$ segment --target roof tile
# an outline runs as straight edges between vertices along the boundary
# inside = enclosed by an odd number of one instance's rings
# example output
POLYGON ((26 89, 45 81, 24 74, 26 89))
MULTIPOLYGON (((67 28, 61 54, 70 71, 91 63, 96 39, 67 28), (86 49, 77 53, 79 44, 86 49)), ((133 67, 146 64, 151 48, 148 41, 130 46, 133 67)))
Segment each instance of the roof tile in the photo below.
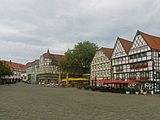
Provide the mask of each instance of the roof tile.
POLYGON ((11 70, 21 70, 23 66, 24 68, 24 65, 22 64, 9 61, 4 60, 0 60, 2 62, 8 65, 11 70))
POLYGON ((130 41, 122 38, 118 38, 118 39, 121 43, 127 54, 128 52, 129 54, 129 51, 131 47, 133 42, 130 41))
POLYGON ((102 51, 110 60, 112 55, 113 49, 114 48, 106 48, 102 47, 101 49, 100 47, 100 51, 102 51))
POLYGON ((142 35, 142 36, 147 43, 151 48, 155 50, 160 51, 160 37, 155 36, 151 35, 148 34, 140 31, 137 32, 141 35, 142 35))

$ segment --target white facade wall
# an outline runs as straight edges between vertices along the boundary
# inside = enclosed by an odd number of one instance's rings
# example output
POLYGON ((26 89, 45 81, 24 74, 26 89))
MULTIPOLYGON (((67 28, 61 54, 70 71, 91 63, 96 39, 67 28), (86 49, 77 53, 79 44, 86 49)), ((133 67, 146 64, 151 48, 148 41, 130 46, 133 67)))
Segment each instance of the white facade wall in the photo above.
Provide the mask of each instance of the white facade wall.
POLYGON ((56 65, 51 65, 52 59, 46 58, 45 59, 42 55, 40 58, 39 70, 39 74, 47 73, 54 74, 58 74, 58 66, 56 65))
POLYGON ((113 51, 112 58, 111 57, 112 61, 113 77, 114 80, 118 79, 119 80, 127 80, 128 78, 128 73, 130 70, 130 68, 128 64, 128 56, 122 45, 119 40, 118 40, 115 45, 115 47, 113 51))
POLYGON ((24 72, 21 72, 21 76, 23 82, 24 80, 26 82, 28 80, 28 76, 26 71, 22 71, 24 72))
POLYGON ((31 65, 31 66, 27 68, 26 72, 27 76, 27 79, 33 84, 37 83, 37 76, 39 69, 39 65, 31 65))
POLYGON ((99 80, 104 79, 111 79, 111 62, 107 56, 101 51, 97 51, 92 61, 91 66, 91 80, 95 80, 95 79, 99 80))
MULTIPOLYGON (((157 52, 150 48, 144 39, 140 34, 137 34, 134 39, 133 44, 129 53, 130 60, 129 61, 130 65, 134 66, 133 65, 134 63, 135 67, 137 65, 147 65, 146 67, 142 67, 131 69, 130 73, 130 77, 134 77, 135 79, 133 80, 148 81, 159 81, 160 79, 160 78, 157 77, 157 74, 160 69, 160 65, 159 60, 160 62, 160 57, 159 52, 157 52)), ((144 86, 148 89, 150 90, 159 91, 160 86, 159 85, 155 85, 152 83, 146 83, 144 86)))
POLYGON ((13 75, 9 76, 6 76, 4 77, 12 79, 17 80, 21 80, 22 79, 21 72, 22 71, 16 70, 11 71, 13 72, 13 75))

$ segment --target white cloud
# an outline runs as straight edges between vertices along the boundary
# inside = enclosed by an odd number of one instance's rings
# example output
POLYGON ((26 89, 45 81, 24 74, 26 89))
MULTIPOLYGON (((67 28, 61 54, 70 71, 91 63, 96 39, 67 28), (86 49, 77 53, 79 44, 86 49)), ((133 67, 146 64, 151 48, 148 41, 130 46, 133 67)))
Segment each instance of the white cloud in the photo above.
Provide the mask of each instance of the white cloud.
POLYGON ((25 63, 31 60, 38 58, 44 52, 50 47, 51 52, 63 54, 68 48, 73 48, 74 44, 81 41, 88 40, 96 43, 100 46, 107 47, 112 47, 115 41, 118 36, 130 39, 132 39, 137 29, 141 30, 158 35, 159 34, 160 24, 159 26, 160 16, 159 12, 160 10, 160 0, 111 0, 113 1, 108 0, 0 0, 0 41, 0 59, 14 59, 12 60, 25 63))

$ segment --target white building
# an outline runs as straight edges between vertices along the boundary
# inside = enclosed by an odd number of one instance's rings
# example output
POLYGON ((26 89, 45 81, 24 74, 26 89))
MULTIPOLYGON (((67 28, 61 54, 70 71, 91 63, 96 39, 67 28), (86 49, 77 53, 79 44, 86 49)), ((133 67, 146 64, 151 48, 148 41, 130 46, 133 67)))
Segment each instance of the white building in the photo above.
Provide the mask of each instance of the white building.
POLYGON ((108 79, 110 80, 112 76, 111 75, 111 57, 113 49, 111 48, 102 48, 98 51, 97 51, 91 63, 91 83, 90 81, 91 85, 95 84, 92 82, 96 80, 108 79))
POLYGON ((153 36, 140 31, 137 31, 137 32, 134 38, 132 46, 129 52, 129 58, 130 70, 129 79, 138 81, 143 82, 145 83, 145 87, 150 90, 154 90, 156 92, 160 90, 160 84, 159 86, 160 80, 160 37, 153 36))
POLYGON ((111 59, 112 59, 112 68, 113 80, 127 80, 128 78, 128 74, 130 71, 130 67, 128 63, 129 62, 128 59, 128 53, 132 44, 132 42, 122 38, 117 38, 117 40, 114 47, 111 59))
POLYGON ((27 63, 24 70, 23 71, 24 82, 25 81, 27 80, 28 82, 33 84, 36 83, 45 83, 56 82, 54 81, 58 80, 58 76, 60 71, 59 66, 60 66, 60 62, 64 60, 64 55, 52 54, 51 54, 48 49, 48 51, 39 57, 41 58, 39 59, 38 59, 32 62, 27 63))
POLYGON ((59 76, 58 77, 60 70, 60 62, 64 60, 64 55, 55 54, 51 54, 49 51, 49 49, 47 52, 40 56, 39 65, 39 70, 37 76, 37 80, 42 83, 43 82, 48 83, 52 82, 56 82, 57 81, 59 76))
POLYGON ((13 62, 10 60, 11 61, 1 60, 1 62, 2 62, 7 65, 8 65, 8 66, 11 70, 13 73, 13 74, 9 76, 5 76, 6 79, 10 80, 10 82, 12 82, 21 81, 22 77, 21 75, 22 67, 25 65, 18 63, 13 62))
MULTIPOLYGON (((33 84, 38 83, 37 79, 37 75, 39 70, 39 60, 38 59, 34 61, 26 64, 27 67, 26 72, 27 76, 26 76, 28 80, 28 82, 33 84)), ((25 73, 24 71, 24 75, 25 77, 25 73)))

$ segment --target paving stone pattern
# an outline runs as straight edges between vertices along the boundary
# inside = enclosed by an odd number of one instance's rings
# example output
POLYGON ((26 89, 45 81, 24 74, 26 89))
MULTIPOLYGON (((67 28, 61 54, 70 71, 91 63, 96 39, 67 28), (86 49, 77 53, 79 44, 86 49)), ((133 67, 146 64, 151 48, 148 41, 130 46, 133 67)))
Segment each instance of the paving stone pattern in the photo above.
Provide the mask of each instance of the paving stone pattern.
POLYGON ((129 95, 109 93, 92 92, 92 91, 79 90, 75 88, 53 88, 36 85, 25 84, 23 83, 17 83, 19 84, 9 85, 11 86, 3 85, 0 86, 0 120, 160 120, 160 95, 129 95))

